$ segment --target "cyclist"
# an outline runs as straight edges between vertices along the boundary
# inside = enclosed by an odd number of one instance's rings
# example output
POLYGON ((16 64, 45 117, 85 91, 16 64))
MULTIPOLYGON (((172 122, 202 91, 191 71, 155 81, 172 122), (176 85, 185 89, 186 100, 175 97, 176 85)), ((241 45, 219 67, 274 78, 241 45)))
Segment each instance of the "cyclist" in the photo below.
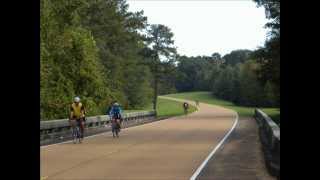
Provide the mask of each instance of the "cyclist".
POLYGON ((71 105, 70 110, 70 120, 74 120, 76 121, 76 125, 79 126, 80 132, 80 137, 77 138, 80 138, 80 144, 82 139, 83 140, 84 129, 85 115, 85 109, 84 105, 80 102, 80 98, 75 96, 74 101, 71 105))
POLYGON ((199 107, 199 100, 196 100, 196 106, 199 107))
POLYGON ((184 102, 183 105, 184 111, 187 116, 189 105, 187 102, 184 102))
POLYGON ((118 133, 119 133, 121 128, 122 118, 121 116, 122 110, 119 104, 115 101, 115 102, 111 108, 109 116, 112 118, 111 124, 112 122, 112 130, 113 136, 114 138, 116 134, 117 137, 119 137, 118 133))
POLYGON ((115 102, 111 102, 109 106, 108 105, 108 110, 107 108, 106 114, 109 115, 110 119, 111 122, 112 118, 110 114, 111 114, 111 110, 114 103, 115 102))

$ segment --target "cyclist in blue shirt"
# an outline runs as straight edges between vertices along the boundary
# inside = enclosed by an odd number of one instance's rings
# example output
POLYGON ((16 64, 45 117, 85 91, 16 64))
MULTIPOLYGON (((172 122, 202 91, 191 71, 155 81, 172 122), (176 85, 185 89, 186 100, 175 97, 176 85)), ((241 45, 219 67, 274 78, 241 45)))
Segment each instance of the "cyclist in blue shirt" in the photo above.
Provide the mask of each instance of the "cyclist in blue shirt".
POLYGON ((109 111, 109 116, 113 119, 111 120, 112 124, 112 130, 113 136, 114 138, 116 134, 117 137, 119 137, 118 134, 120 132, 122 120, 121 114, 122 112, 122 108, 120 106, 116 101, 111 108, 110 113, 109 111))

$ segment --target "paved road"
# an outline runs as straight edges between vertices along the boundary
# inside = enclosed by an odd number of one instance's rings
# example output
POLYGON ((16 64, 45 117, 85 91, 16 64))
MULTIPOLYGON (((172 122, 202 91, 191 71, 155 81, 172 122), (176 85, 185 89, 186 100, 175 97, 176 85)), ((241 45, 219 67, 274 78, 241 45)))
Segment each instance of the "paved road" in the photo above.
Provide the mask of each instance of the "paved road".
POLYGON ((258 133, 258 128, 255 119, 247 117, 248 118, 242 117, 239 120, 238 124, 223 146, 218 150, 213 158, 209 160, 206 166, 198 177, 198 180, 275 180, 276 178, 271 176, 267 171, 261 146, 258 133))
POLYGON ((101 135, 86 139, 82 144, 65 143, 41 148, 41 176, 48 180, 121 180, 186 180, 190 178, 205 159, 227 133, 233 125, 236 115, 233 111, 216 106, 200 103, 200 109, 196 112, 187 116, 182 116, 121 130, 121 137, 117 139, 112 138, 112 134, 108 132, 101 135))

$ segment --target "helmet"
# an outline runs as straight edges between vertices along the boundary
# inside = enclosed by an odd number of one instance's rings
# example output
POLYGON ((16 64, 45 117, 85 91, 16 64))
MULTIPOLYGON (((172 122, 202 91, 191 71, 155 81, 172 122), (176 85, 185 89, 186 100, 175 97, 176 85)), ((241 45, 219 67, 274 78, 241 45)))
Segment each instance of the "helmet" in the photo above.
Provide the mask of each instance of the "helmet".
POLYGON ((116 101, 114 104, 115 106, 119 106, 119 105, 116 101))
POLYGON ((79 97, 75 97, 74 100, 74 102, 80 102, 80 98, 79 97))

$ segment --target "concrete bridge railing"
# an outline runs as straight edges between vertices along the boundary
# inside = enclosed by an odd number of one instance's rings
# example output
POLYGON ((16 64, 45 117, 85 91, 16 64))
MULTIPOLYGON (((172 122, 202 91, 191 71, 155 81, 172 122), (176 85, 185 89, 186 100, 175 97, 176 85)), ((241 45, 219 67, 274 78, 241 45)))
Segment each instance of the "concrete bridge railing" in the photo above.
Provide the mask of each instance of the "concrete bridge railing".
POLYGON ((259 134, 262 145, 263 150, 265 157, 267 167, 271 175, 279 177, 280 175, 280 129, 278 125, 267 115, 262 111, 259 109, 255 109, 255 113, 254 115, 256 120, 259 127, 259 134))
MULTIPOLYGON (((43 145, 60 142, 71 139, 71 128, 68 119, 59 119, 61 120, 40 121, 40 144, 43 145)), ((107 131, 111 129, 111 124, 109 115, 104 115, 100 116, 86 117, 85 130, 85 135, 90 135, 99 133, 107 131)), ((149 121, 153 121, 156 119, 156 115, 155 111, 146 111, 142 112, 137 112, 127 113, 123 114, 123 128, 136 125, 145 123, 149 121)))

